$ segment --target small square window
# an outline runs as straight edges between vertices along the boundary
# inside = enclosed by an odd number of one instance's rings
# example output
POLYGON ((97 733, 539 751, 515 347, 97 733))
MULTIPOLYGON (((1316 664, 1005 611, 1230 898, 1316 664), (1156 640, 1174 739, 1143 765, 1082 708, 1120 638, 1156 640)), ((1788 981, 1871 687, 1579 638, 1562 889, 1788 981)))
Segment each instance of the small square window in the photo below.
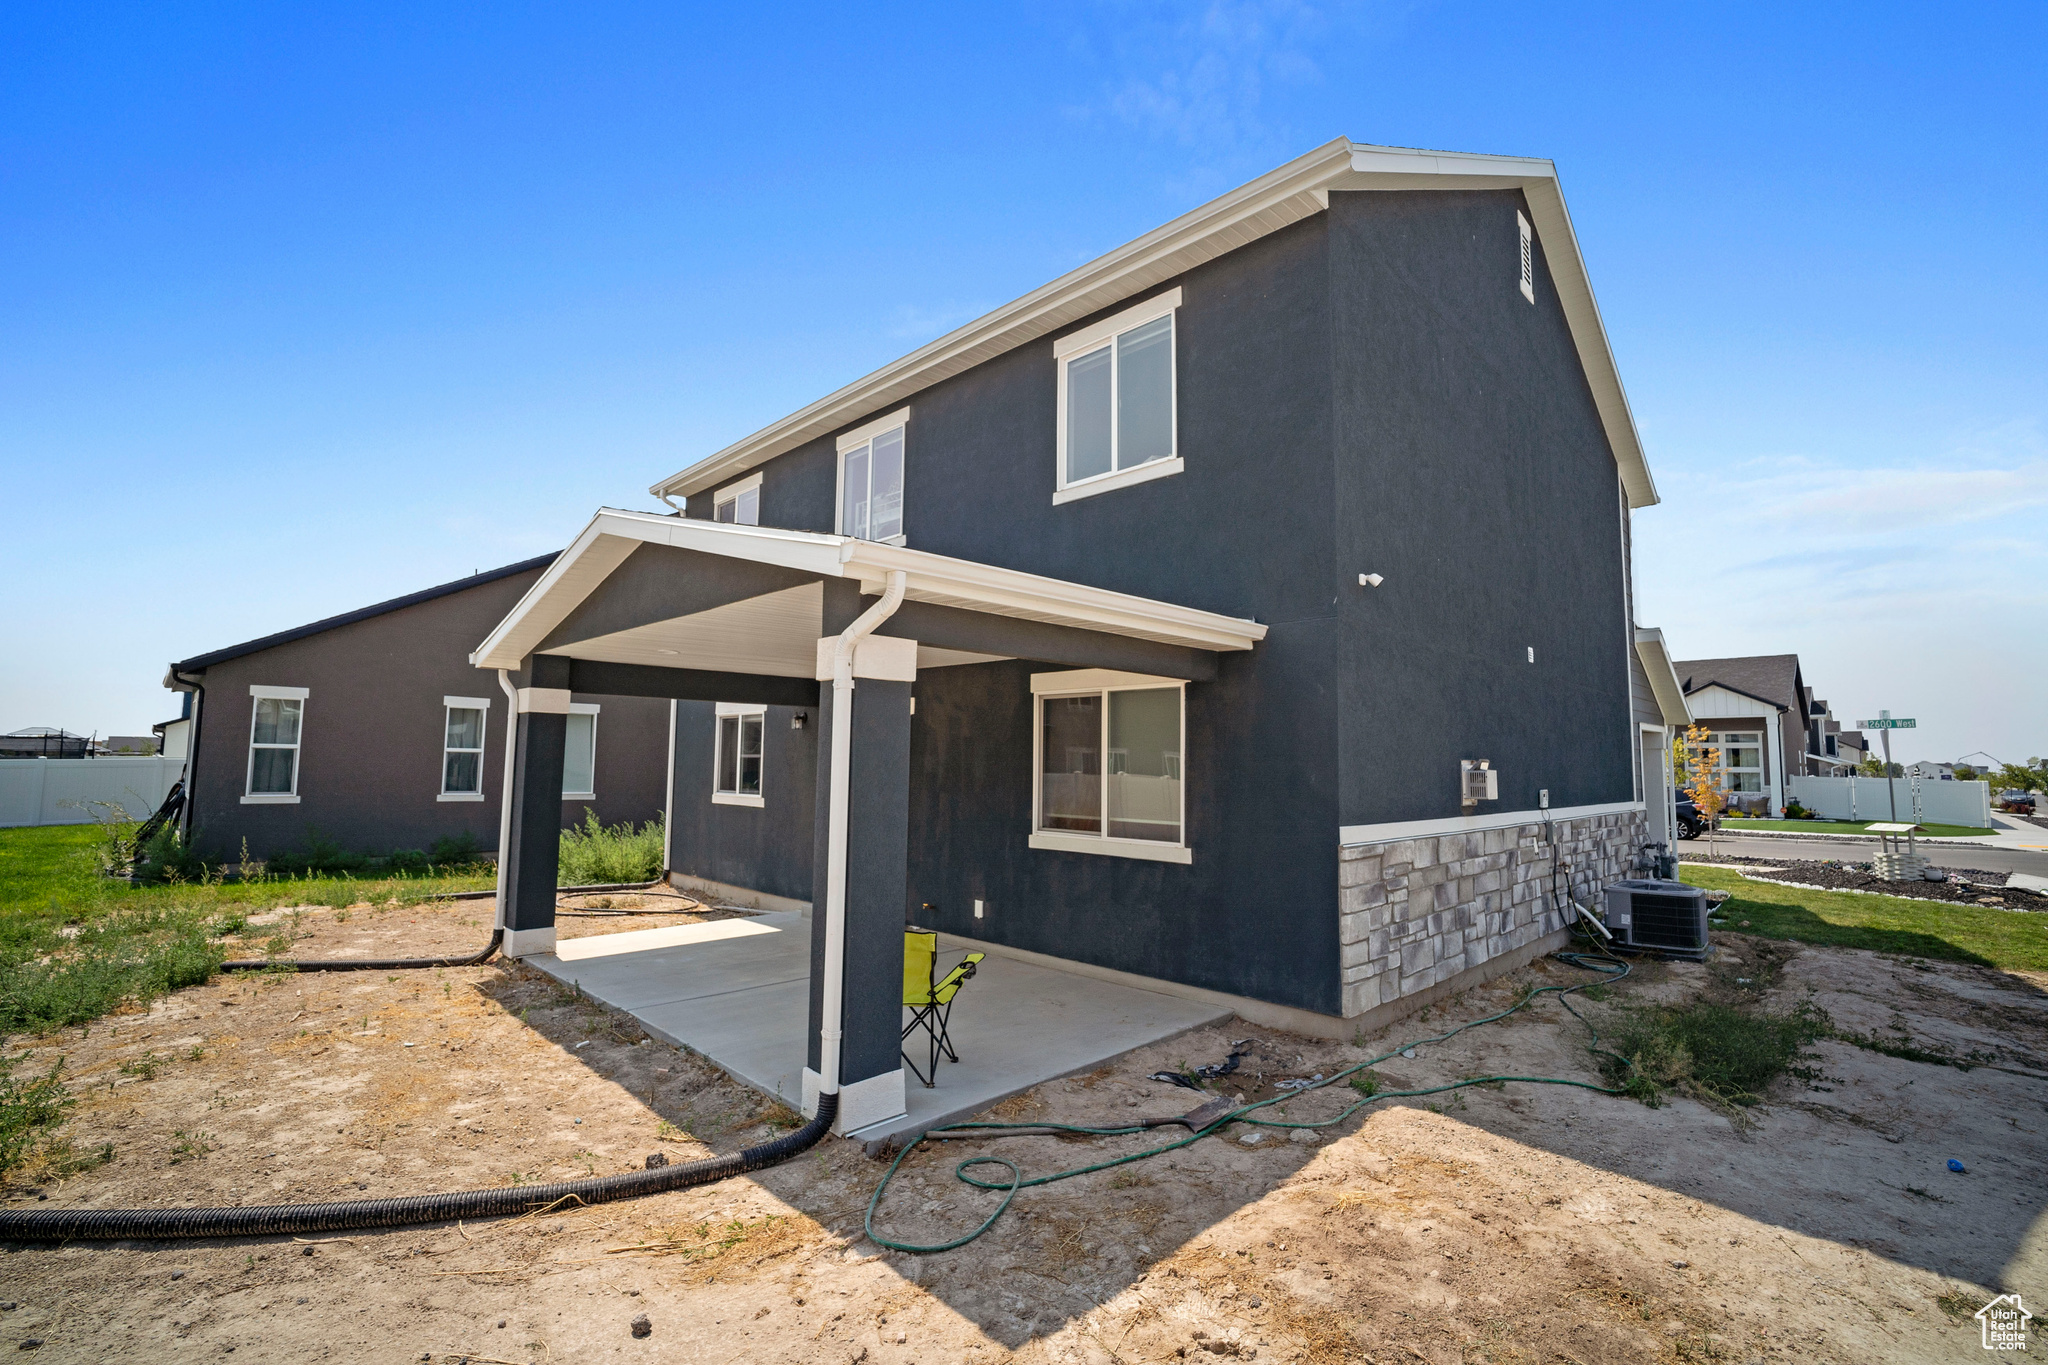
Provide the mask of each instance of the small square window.
POLYGON ((1033 675, 1036 698, 1036 812, 1030 846, 1065 851, 1106 853, 1164 861, 1190 862, 1184 838, 1184 686, 1175 680, 1086 669, 1068 674, 1033 675))
POLYGON ((717 491, 714 495, 714 522, 755 526, 759 525, 761 474, 757 473, 717 491))

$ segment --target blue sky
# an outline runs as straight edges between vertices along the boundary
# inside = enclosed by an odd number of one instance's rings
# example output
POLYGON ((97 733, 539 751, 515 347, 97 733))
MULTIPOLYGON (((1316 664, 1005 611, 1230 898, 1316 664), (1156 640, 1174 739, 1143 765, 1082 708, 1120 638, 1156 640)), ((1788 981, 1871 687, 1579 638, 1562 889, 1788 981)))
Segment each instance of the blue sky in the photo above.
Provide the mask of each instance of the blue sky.
POLYGON ((1838 713, 1918 715, 1903 757, 2048 753, 2041 680, 2048 671, 2048 204, 2042 168, 2048 13, 2043 7, 1137 4, 797 9, 569 6, 12 7, 0 16, 0 432, 10 515, 0 543, 0 730, 35 724, 134 734, 172 711, 158 684, 165 662, 562 545, 597 504, 647 506, 646 484, 1000 303, 1329 138, 1555 158, 1664 502, 1637 516, 1639 612, 1687 656, 1795 651, 1838 713))

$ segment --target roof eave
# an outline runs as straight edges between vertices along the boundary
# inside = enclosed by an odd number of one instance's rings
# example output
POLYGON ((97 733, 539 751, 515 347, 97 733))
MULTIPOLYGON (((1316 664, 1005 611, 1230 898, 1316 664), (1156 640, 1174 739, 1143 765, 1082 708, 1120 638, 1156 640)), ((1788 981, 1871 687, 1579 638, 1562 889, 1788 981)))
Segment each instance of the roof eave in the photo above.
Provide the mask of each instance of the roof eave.
POLYGON ((714 488, 777 456, 899 403, 930 385, 1150 288, 1237 247, 1326 208, 1330 190, 1520 188, 1525 195, 1632 509, 1656 504, 1658 497, 1551 160, 1423 151, 1358 144, 1339 138, 1211 201, 889 364, 649 487, 656 497, 686 496, 714 488))

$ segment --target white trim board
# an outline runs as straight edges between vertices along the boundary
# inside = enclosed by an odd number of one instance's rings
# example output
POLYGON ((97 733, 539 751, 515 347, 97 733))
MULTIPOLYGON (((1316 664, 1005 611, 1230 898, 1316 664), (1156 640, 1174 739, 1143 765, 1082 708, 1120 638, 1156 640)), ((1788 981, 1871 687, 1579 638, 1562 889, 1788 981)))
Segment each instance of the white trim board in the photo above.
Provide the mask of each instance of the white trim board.
POLYGON ((1412 838, 1481 831, 1542 822, 1546 817, 1554 823, 1646 809, 1644 801, 1630 801, 1538 810, 1496 812, 1473 816, 1364 825, 1340 826, 1339 845, 1375 844, 1412 838))
POLYGON ((269 699, 293 699, 304 700, 309 698, 309 688, 303 687, 256 685, 251 684, 249 688, 249 694, 252 698, 269 699))
POLYGON ((699 493, 790 450, 911 399, 939 382, 1175 280, 1197 266, 1328 209, 1330 191, 1520 189, 1544 265, 1567 323, 1633 508, 1659 501, 1553 163, 1547 159, 1439 152, 1365 144, 1339 137, 1129 242, 714 453, 649 488, 657 496, 699 493))
POLYGON ((836 437, 836 452, 841 455, 870 441, 875 437, 893 429, 906 426, 911 414, 910 407, 904 407, 894 412, 868 422, 836 437))

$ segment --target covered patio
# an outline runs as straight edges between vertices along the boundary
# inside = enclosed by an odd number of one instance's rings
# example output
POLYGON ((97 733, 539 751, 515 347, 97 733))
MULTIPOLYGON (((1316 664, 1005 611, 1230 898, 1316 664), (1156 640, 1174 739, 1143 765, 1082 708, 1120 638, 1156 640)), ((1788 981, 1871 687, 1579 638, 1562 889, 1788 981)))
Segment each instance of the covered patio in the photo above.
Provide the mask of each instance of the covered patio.
MULTIPOLYGON (((598 1001, 630 1012, 652 1036, 695 1050, 749 1085, 795 1105, 804 1091, 811 922, 796 912, 773 912, 755 917, 572 939, 525 961, 598 1001)), ((989 954, 961 996, 949 1030, 961 1063, 941 1062, 934 1087, 908 1084, 905 1112, 845 1135, 867 1142, 895 1140, 974 1113, 1047 1079, 1090 1070, 1123 1053, 1231 1016, 1230 1008, 1067 972, 997 951, 989 954)), ((940 936, 942 972, 970 950, 967 943, 940 936)))
POLYGON ((1267 632, 1256 622, 873 541, 603 509, 471 657, 478 667, 496 669, 514 712, 498 899, 507 952, 563 977, 814 1115, 822 1095, 837 1095, 835 1131, 872 1137, 912 1129, 1221 1016, 1219 1006, 1060 969, 1029 954, 991 953, 953 1018, 962 1064, 943 1063, 939 1091, 906 1085, 900 1054, 905 926, 914 918, 907 873, 913 685, 922 671, 1012 659, 1195 686, 1216 678, 1219 653, 1250 650, 1267 632), (563 739, 574 692, 801 708, 818 717, 812 915, 780 914, 635 934, 555 947, 554 918, 563 739))

